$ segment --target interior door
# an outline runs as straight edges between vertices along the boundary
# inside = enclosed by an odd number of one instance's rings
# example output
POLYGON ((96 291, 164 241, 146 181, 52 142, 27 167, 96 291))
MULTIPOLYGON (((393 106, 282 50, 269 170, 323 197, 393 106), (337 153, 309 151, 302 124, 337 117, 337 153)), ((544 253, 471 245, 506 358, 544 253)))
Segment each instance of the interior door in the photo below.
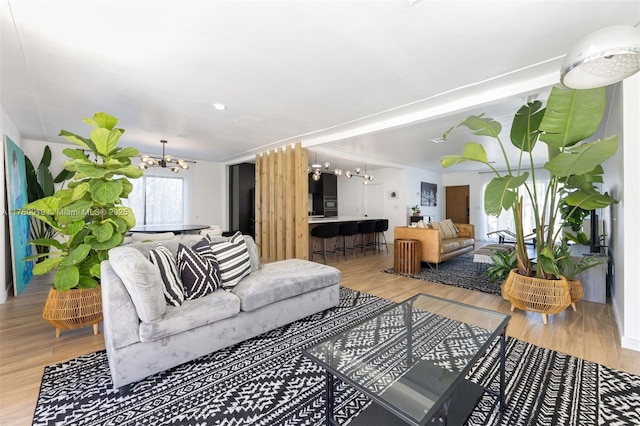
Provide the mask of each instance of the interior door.
POLYGON ((462 185, 460 186, 449 186, 445 187, 445 202, 446 218, 450 219, 455 223, 462 223, 469 224, 469 185, 462 185))
POLYGON ((363 185, 364 189, 364 214, 369 217, 376 218, 384 218, 384 205, 383 184, 366 184, 368 185, 363 185))

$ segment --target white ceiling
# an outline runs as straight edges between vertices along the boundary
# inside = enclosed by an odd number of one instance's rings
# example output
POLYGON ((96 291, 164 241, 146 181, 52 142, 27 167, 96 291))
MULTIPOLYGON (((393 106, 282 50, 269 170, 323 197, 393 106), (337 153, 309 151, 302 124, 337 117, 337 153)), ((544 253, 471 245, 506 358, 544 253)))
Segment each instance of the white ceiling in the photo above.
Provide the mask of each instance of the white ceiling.
MULTIPOLYGON (((471 113, 485 112, 508 126, 513 113, 529 97, 545 100, 550 86, 558 82, 562 58, 575 42, 592 31, 611 25, 632 25, 640 20, 640 1, 479 1, 425 0, 409 8, 405 0, 371 1, 306 1, 2 0, 1 104, 25 139, 59 141, 60 128, 86 135, 89 129, 81 120, 101 110, 118 117, 126 131, 123 141, 147 153, 161 152, 160 138, 169 140, 167 151, 175 155, 231 164, 252 159, 256 153, 297 141, 343 169, 367 163, 369 167, 410 165, 440 170, 438 159, 444 154, 461 152, 465 134, 461 131, 449 142, 437 145, 429 142, 471 113), (224 112, 212 109, 215 101, 228 105, 224 112)), ((488 143, 489 157, 499 159, 495 144, 488 143)))

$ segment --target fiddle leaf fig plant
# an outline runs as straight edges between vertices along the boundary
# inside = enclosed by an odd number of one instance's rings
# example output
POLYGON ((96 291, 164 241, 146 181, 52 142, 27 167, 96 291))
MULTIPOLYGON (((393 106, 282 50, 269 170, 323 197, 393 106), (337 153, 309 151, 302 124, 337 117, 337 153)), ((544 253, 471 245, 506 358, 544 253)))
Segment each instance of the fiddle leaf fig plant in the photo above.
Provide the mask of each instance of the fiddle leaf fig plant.
POLYGON ((34 275, 43 275, 55 269, 54 288, 64 291, 74 288, 94 288, 100 283, 100 263, 108 258, 108 250, 122 244, 126 232, 136 224, 132 209, 122 205, 122 200, 127 198, 133 187, 129 179, 142 176, 142 171, 132 165, 131 158, 140 155, 136 148, 123 148, 118 145, 124 130, 116 127, 119 119, 102 112, 95 114, 92 119, 85 118, 84 122, 94 127, 88 139, 62 129, 60 135, 81 148, 67 148, 62 151, 69 159, 63 165, 72 179, 65 188, 28 204, 24 207, 25 214, 35 217, 53 228, 62 238, 33 240, 31 244, 49 246, 55 249, 46 254, 32 255, 25 260, 32 260, 44 257, 44 261, 36 264, 33 271, 34 275))
POLYGON ((515 225, 517 269, 521 275, 543 278, 555 278, 561 273, 555 248, 561 229, 556 229, 556 221, 560 218, 562 201, 570 208, 563 214, 569 216, 579 209, 588 210, 605 207, 617 201, 605 193, 600 195, 593 183, 602 182, 603 169, 601 164, 617 151, 618 137, 612 136, 589 142, 585 141, 596 132, 604 115, 606 100, 605 89, 573 90, 554 86, 544 109, 540 101, 530 102, 520 108, 514 116, 510 134, 511 144, 520 152, 514 165, 507 154, 507 146, 502 140, 500 123, 481 114, 469 117, 445 133, 445 140, 456 127, 464 126, 471 130, 474 135, 490 137, 498 141, 506 166, 506 171, 499 171, 490 163, 482 144, 468 141, 461 155, 451 155, 440 158, 444 168, 466 161, 480 162, 490 168, 495 176, 486 187, 484 195, 484 208, 487 215, 499 216, 504 210, 513 212, 515 225), (523 228, 523 211, 527 197, 534 218, 537 243, 536 264, 529 257, 524 239, 527 232, 523 228), (548 172, 548 180, 537 176, 537 166, 532 153, 539 140, 546 144, 549 158, 544 167, 548 172), (537 183, 544 180, 546 184, 543 190, 539 192, 537 183))

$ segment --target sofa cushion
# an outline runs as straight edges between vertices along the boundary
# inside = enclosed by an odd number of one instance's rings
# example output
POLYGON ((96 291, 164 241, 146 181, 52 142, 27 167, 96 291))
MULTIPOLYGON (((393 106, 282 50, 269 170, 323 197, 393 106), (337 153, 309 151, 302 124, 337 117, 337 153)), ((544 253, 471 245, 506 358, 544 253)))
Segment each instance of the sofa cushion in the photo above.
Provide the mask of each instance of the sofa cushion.
POLYGON ((153 323, 140 323, 139 328, 140 340, 143 342, 155 340, 172 336, 179 333, 184 332, 237 315, 240 309, 240 300, 233 293, 224 291, 216 291, 203 297, 192 300, 186 300, 181 307, 166 306, 166 313, 160 321, 153 323))
MULTIPOLYGON (((251 236, 247 235, 243 235, 247 248, 249 255, 251 266, 251 272, 258 270, 262 267, 259 257, 257 247, 254 240, 251 236)), ((228 242, 231 237, 217 236, 211 234, 207 234, 207 238, 211 241, 212 244, 222 242, 228 242)))
POLYGON ((440 236, 441 240, 449 239, 453 238, 457 238, 458 234, 458 230, 450 219, 445 220, 440 222, 435 222, 431 223, 432 227, 440 231, 440 236))
POLYGON ((185 294, 185 300, 192 300, 206 295, 221 287, 221 280, 219 268, 208 241, 204 239, 190 248, 180 244, 177 253, 177 263, 185 294))
POLYGON ((466 238, 461 237, 454 239, 459 243, 459 247, 462 248, 470 246, 472 246, 475 244, 475 240, 472 238, 466 238))
POLYGON ((247 245, 241 233, 239 231, 227 241, 218 242, 212 241, 211 247, 218 263, 222 280, 222 286, 225 288, 231 288, 237 285, 240 280, 251 272, 251 265, 247 245))
POLYGON ((109 250, 109 258, 111 266, 123 283, 130 296, 140 320, 146 323, 151 323, 160 319, 165 314, 167 306, 163 292, 163 285, 159 269, 143 256, 141 252, 133 248, 120 246, 109 250))
POLYGON ((253 272, 233 288, 232 292, 241 299, 241 311, 251 311, 266 305, 315 290, 339 283, 342 273, 334 267, 299 259, 289 259, 266 264, 258 271, 253 272))
POLYGON ((460 243, 455 239, 445 239, 447 240, 442 240, 440 244, 440 253, 447 253, 456 250, 460 247, 460 243))
POLYGON ((164 296, 167 303, 174 306, 180 306, 185 299, 184 290, 180 275, 178 271, 175 257, 167 248, 160 244, 154 249, 149 250, 149 259, 159 270, 162 282, 164 286, 164 296))

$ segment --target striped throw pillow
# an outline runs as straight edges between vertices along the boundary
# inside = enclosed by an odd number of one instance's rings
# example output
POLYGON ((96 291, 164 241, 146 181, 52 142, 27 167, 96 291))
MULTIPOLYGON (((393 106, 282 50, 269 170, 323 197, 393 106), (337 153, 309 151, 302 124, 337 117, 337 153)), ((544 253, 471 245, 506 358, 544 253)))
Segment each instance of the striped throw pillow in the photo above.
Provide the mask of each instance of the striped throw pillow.
POLYGON ((192 300, 206 295, 221 287, 221 280, 218 266, 210 246, 206 240, 202 240, 191 247, 179 244, 177 252, 177 261, 178 269, 183 284, 185 296, 185 300, 192 300))
POLYGON ((161 277, 164 284, 164 295, 167 303, 174 306, 179 306, 185 301, 184 291, 181 279, 177 269, 176 261, 171 251, 159 243, 155 249, 150 250, 149 255, 150 261, 159 268, 161 277))
POLYGON ((440 239, 446 239, 457 238, 458 234, 458 230, 450 219, 445 219, 444 221, 438 222, 432 222, 431 224, 433 228, 440 231, 440 239))
POLYGON ((251 272, 251 266, 250 259, 246 243, 241 233, 238 232, 228 239, 228 241, 212 242, 211 247, 219 267, 222 280, 222 285, 224 289, 229 289, 237 285, 239 281, 251 272))

